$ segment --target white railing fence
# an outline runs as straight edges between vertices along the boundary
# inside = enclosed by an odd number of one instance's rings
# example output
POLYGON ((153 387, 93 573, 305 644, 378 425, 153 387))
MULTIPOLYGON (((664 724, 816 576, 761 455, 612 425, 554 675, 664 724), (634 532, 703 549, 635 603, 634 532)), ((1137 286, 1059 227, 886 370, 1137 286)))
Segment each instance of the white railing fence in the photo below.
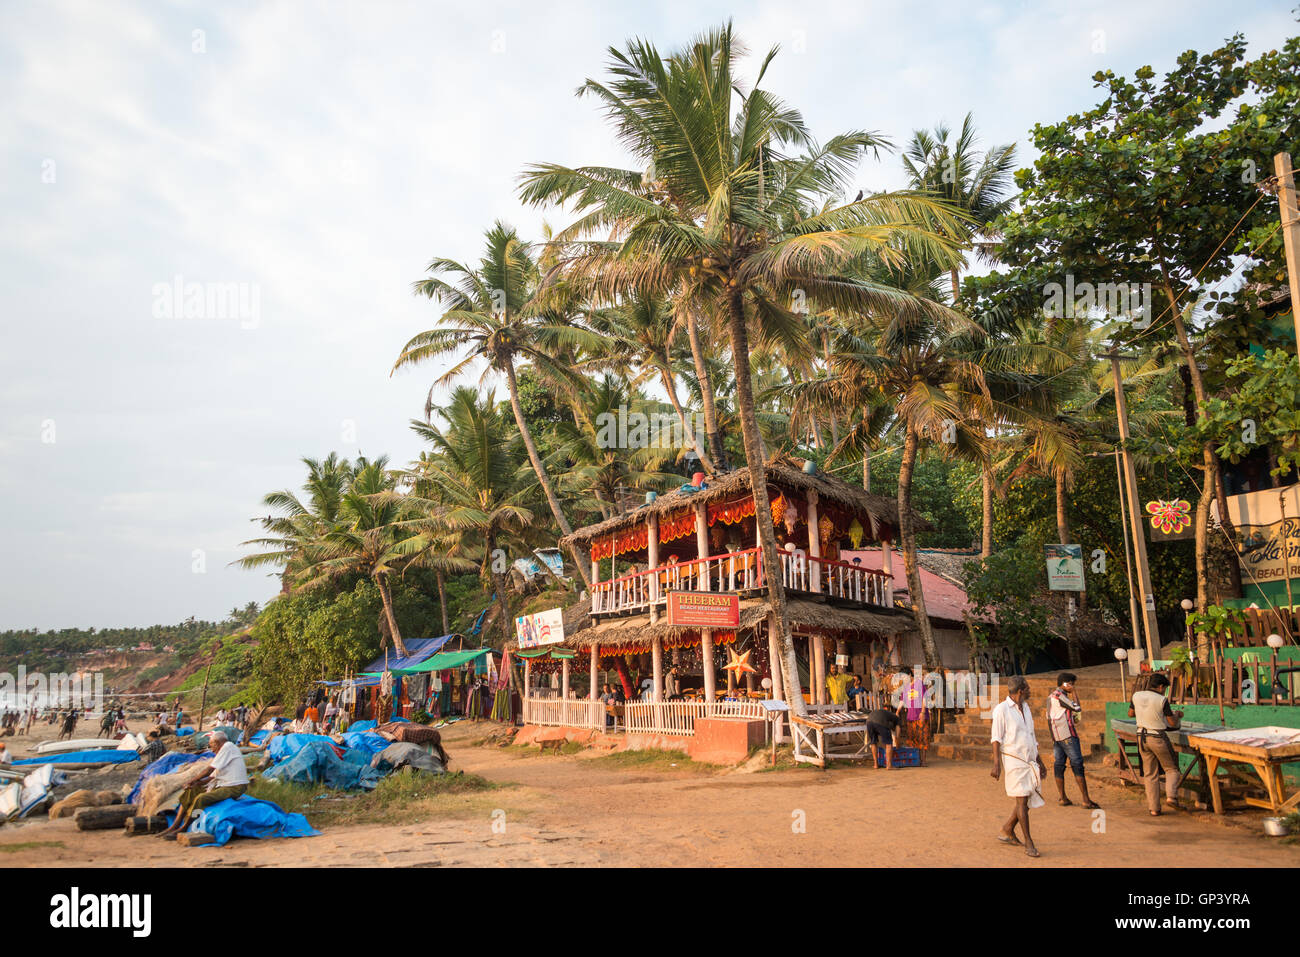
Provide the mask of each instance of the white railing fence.
MULTIPOLYGON (((667 591, 741 592, 764 588, 761 548, 755 548, 701 559, 666 564, 654 569, 627 574, 609 581, 592 583, 592 613, 597 615, 640 610, 665 603, 667 591)), ((842 562, 812 557, 804 552, 780 550, 778 559, 783 585, 793 590, 884 607, 892 607, 892 578, 880 571, 842 562)))
POLYGON ((709 717, 740 717, 754 719, 763 719, 765 715, 763 708, 756 702, 726 701, 708 702, 671 701, 667 702, 634 702, 625 706, 623 724, 627 733, 690 735, 694 734, 694 724, 697 719, 709 717))
POLYGON ((605 723, 605 705, 601 702, 584 699, 535 698, 524 698, 523 718, 525 723, 549 726, 584 728, 603 728, 605 723))

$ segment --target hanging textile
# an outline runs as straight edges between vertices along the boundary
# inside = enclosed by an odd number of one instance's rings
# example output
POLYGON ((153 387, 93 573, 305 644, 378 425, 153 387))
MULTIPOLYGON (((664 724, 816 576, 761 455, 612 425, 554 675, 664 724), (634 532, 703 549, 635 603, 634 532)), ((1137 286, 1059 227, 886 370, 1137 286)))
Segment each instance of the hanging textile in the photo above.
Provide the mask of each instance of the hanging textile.
POLYGON ((753 496, 734 501, 713 503, 707 507, 707 519, 710 527, 719 521, 725 525, 736 524, 755 514, 755 506, 753 496))

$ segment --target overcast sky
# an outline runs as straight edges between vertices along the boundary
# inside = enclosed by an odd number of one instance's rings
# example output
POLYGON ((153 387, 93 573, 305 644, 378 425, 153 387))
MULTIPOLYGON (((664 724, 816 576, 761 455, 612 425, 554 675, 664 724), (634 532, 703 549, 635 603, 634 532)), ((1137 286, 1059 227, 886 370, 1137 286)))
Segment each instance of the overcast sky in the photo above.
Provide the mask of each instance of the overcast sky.
MULTIPOLYGON (((974 112, 985 143, 1025 142, 1030 128, 1096 103, 1091 77, 1097 69, 1168 68, 1182 49, 1210 50, 1238 30, 1259 50, 1277 47, 1293 31, 1292 2, 908 3, 448 3, 42 3, 7 1, 0 8, 0 295, 5 331, 0 356, 0 500, 5 503, 0 569, 0 628, 134 625, 223 616, 230 607, 273 596, 276 581, 231 567, 266 491, 301 484, 300 456, 387 454, 402 464, 419 451, 406 422, 419 413, 434 367, 387 375, 402 343, 436 319, 431 302, 412 297, 410 286, 433 256, 474 259, 484 227, 501 217, 536 237, 544 215, 516 201, 516 176, 527 162, 619 163, 620 154, 592 103, 572 96, 582 79, 602 74, 606 48, 640 34, 667 50, 731 16, 751 51, 783 46, 765 84, 800 109, 818 137, 862 127, 904 142, 911 130, 974 112), (243 308, 191 319, 163 291, 176 283, 242 283, 243 308)), ((869 190, 901 185, 897 157, 862 168, 858 184, 869 190)))

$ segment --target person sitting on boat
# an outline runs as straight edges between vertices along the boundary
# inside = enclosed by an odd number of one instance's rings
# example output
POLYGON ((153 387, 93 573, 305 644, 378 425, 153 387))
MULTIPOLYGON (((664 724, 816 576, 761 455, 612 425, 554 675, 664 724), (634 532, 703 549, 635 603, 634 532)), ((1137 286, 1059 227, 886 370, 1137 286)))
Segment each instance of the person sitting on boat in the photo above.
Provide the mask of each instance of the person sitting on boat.
POLYGON ((12 757, 6 746, 3 742, 0 742, 0 766, 9 766, 11 763, 12 757))

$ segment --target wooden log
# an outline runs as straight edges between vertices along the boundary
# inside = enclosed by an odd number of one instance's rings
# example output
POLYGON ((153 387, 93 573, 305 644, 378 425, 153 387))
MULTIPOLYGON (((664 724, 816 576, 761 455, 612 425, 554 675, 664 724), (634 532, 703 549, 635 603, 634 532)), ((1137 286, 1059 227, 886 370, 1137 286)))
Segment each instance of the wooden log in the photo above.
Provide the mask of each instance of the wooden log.
POLYGON ((162 815, 154 815, 152 816, 134 816, 127 819, 125 823, 125 832, 129 836, 160 833, 166 829, 168 825, 166 817, 162 815))
POLYGON ((74 824, 78 830, 84 831, 117 828, 122 828, 127 819, 136 816, 136 809, 134 805, 124 804, 93 808, 87 807, 78 809, 73 815, 74 824))
POLYGON ((184 831, 177 835, 177 842, 179 845, 189 847, 213 844, 215 840, 214 836, 208 833, 184 831))

